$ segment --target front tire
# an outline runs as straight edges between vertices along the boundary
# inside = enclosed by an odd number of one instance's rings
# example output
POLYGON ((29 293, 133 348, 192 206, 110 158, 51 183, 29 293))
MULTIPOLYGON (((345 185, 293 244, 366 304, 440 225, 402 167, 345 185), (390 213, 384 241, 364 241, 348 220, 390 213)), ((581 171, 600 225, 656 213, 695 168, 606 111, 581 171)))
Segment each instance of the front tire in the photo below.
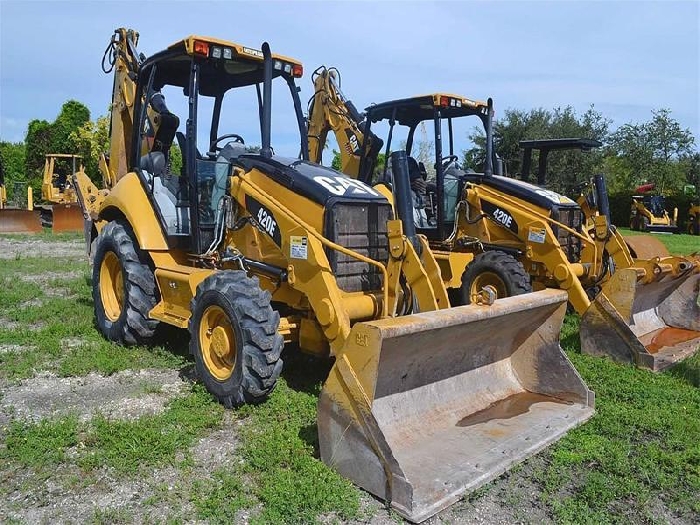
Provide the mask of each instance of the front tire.
POLYGON ((267 398, 274 388, 282 369, 283 362, 280 356, 284 344, 283 337, 278 333, 279 315, 270 305, 271 295, 260 288, 257 278, 249 278, 244 271, 219 271, 207 278, 199 285, 191 306, 192 314, 189 327, 191 336, 190 349, 195 359, 195 369, 208 391, 218 399, 225 407, 230 408, 247 403, 258 403, 267 398))
POLYGON ((462 284, 459 295, 462 304, 472 304, 483 287, 490 286, 496 289, 498 299, 532 292, 530 277, 520 262, 511 255, 496 250, 478 254, 472 262, 468 264, 462 276, 462 284))
POLYGON ((153 337, 159 322, 149 318, 149 312, 157 303, 156 287, 154 275, 147 263, 145 255, 138 247, 131 230, 127 225, 113 220, 105 226, 94 241, 94 262, 92 270, 93 297, 95 309, 96 323, 99 329, 106 338, 119 344, 130 345, 148 343, 153 337))

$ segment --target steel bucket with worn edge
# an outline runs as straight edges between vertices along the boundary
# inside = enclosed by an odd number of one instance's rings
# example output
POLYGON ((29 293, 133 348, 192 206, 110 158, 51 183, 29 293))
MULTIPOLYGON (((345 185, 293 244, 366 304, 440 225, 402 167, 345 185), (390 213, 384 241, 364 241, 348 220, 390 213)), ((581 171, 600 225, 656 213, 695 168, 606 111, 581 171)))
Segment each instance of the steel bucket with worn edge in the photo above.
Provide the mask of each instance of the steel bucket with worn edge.
POLYGON ((318 416, 319 441, 322 460, 358 485, 390 503, 397 512, 413 522, 423 521, 558 439, 594 414, 594 396, 559 346, 559 336, 566 309, 567 293, 551 289, 495 301, 491 306, 472 305, 355 324, 320 394, 318 416))

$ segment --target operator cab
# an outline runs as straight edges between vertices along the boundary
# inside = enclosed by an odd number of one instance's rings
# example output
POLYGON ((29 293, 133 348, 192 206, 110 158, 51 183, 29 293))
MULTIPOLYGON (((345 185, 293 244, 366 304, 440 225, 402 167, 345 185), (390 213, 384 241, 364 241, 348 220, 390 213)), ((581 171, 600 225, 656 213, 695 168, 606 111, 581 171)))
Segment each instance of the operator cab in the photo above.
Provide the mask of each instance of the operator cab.
MULTIPOLYGON (((459 156, 455 152, 453 120, 462 117, 477 117, 489 134, 491 125, 490 104, 454 95, 438 93, 381 103, 366 108, 368 132, 373 123, 386 122, 389 127, 388 136, 385 142, 385 157, 389 158, 393 142, 396 149, 394 135, 402 127, 406 132, 405 146, 402 140, 400 148, 406 151, 411 186, 414 191, 414 220, 417 231, 434 241, 442 241, 452 232, 455 222, 456 207, 465 184, 470 177, 475 176, 484 179, 483 175, 473 175, 474 171, 464 166, 459 156), (427 142, 434 156, 429 159, 425 155, 424 143, 416 146, 416 129, 425 134, 432 124, 433 134, 427 142), (443 124, 446 128, 448 141, 443 141, 443 124)), ((387 164, 373 180, 364 180, 369 183, 392 182, 391 166, 387 164)), ((360 173, 366 173, 361 166, 360 173)))
POLYGON ((140 175, 155 208, 170 247, 201 254, 210 250, 224 232, 224 207, 233 165, 244 156, 270 156, 270 101, 264 102, 265 95, 272 99, 272 80, 282 78, 292 98, 293 116, 303 145, 305 138, 304 123, 295 79, 303 75, 303 67, 297 60, 269 53, 269 46, 263 45, 267 53, 230 42, 209 37, 191 36, 144 60, 139 69, 134 114, 139 123, 134 126, 130 163, 140 175), (219 130, 222 121, 226 128, 225 133, 219 130), (252 142, 247 144, 244 137, 247 133, 252 142))

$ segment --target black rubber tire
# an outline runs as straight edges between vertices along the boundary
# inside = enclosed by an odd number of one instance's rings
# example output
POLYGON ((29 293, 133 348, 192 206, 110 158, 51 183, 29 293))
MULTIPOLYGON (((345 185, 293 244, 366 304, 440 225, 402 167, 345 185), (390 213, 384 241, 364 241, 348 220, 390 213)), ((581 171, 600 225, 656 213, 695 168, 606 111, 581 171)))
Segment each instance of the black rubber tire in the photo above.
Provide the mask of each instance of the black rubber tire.
POLYGON ((639 231, 639 223, 638 218, 635 214, 630 221, 630 229, 634 231, 639 231))
POLYGON ((470 289, 474 280, 484 272, 490 272, 496 274, 505 285, 506 297, 514 296, 532 292, 531 279, 521 263, 512 256, 500 251, 495 250, 477 254, 473 261, 467 265, 462 277, 462 284, 459 290, 459 298, 462 304, 471 304, 470 289))
POLYGON ((105 226, 94 241, 92 276, 93 297, 97 327, 107 339, 125 345, 145 344, 149 342, 153 337, 159 322, 149 318, 148 314, 158 301, 158 293, 153 272, 147 263, 146 255, 138 248, 133 232, 127 224, 117 221, 112 221, 105 226), (124 304, 119 318, 112 322, 106 315, 100 291, 100 273, 103 259, 108 252, 113 252, 118 258, 124 278, 124 304))
POLYGON ((648 230, 650 221, 649 220, 646 216, 643 216, 641 222, 641 224, 640 231, 645 232, 649 231, 648 230))
POLYGON ((248 277, 245 271, 233 271, 219 271, 204 280, 197 288, 196 294, 191 302, 190 337, 190 351, 194 355, 196 373, 209 392, 227 408, 264 401, 273 390, 283 367, 281 355, 284 344, 283 336, 278 333, 280 315, 270 306, 271 294, 260 288, 257 277, 248 277), (205 310, 211 306, 217 306, 224 311, 231 325, 236 342, 237 353, 231 376, 222 380, 214 376, 207 366, 201 347, 199 329, 205 310))
POLYGON ((700 235, 700 217, 698 217, 694 220, 690 220, 688 224, 688 234, 691 235, 700 235))

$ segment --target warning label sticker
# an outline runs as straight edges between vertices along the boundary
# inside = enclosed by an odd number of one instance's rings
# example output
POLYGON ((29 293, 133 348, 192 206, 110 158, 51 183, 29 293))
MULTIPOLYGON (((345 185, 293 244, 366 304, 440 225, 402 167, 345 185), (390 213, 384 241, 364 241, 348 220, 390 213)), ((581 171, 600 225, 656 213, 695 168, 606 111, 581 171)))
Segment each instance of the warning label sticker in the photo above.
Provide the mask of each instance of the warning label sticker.
POLYGON ((290 258, 297 259, 302 259, 306 260, 308 257, 308 241, 307 237, 301 236, 290 236, 290 258))
POLYGON ((537 228, 529 228, 528 237, 529 241, 537 243, 544 244, 546 239, 546 230, 537 228))

